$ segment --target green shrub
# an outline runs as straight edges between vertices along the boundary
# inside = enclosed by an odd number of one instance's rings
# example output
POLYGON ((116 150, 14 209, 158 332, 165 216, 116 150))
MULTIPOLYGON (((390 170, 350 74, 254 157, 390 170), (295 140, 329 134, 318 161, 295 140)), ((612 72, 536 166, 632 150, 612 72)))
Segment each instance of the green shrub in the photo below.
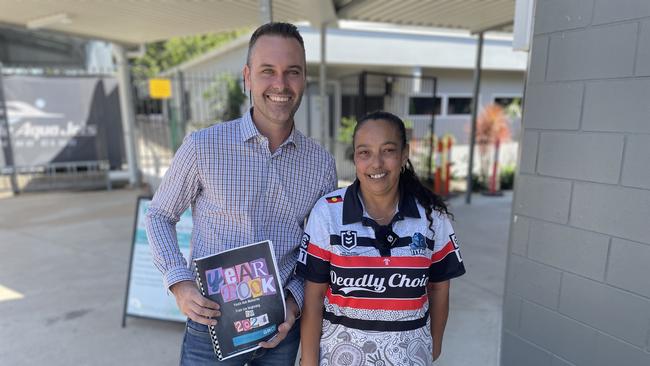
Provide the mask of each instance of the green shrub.
POLYGON ((487 185, 483 178, 475 174, 472 174, 472 192, 479 192, 487 190, 487 185))
POLYGON ((508 165, 501 168, 500 175, 500 186, 502 190, 512 190, 514 186, 515 173, 516 167, 513 165, 508 165))

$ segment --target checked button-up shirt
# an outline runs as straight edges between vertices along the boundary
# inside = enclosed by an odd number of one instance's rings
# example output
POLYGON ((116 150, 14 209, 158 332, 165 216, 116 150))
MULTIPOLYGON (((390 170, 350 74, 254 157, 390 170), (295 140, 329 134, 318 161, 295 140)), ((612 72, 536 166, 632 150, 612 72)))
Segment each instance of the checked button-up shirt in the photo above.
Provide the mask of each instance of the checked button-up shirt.
POLYGON ((191 260, 243 245, 265 240, 272 240, 284 288, 291 293, 301 308, 303 303, 303 281, 293 275, 305 220, 314 204, 320 197, 336 188, 337 180, 334 159, 326 150, 294 128, 287 140, 274 152, 270 152, 267 138, 260 134, 253 122, 251 110, 240 119, 215 125, 188 135, 178 150, 151 203, 146 218, 146 226, 154 263, 162 273, 166 288, 183 280, 194 281, 194 276, 180 250, 176 237, 175 225, 184 211, 191 206, 193 222, 191 241, 191 260))

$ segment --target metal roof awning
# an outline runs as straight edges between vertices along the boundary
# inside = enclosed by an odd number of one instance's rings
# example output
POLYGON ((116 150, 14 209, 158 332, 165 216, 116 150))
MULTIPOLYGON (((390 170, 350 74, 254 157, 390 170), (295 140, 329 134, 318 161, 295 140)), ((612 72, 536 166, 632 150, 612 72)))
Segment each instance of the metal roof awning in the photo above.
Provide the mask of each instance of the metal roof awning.
POLYGON ((377 0, 373 1, 361 0, 335 0, 336 12, 339 19, 344 19, 429 27, 442 28, 464 29, 474 33, 489 30, 510 30, 514 16, 515 0, 429 0, 425 1, 415 0, 377 0))
MULTIPOLYGON (((224 31, 249 26, 253 26, 260 23, 260 4, 258 0, 218 1, 112 1, 90 0, 86 1, 74 0, 51 1, 19 0, 0 0, 0 23, 4 23, 34 29, 42 29, 92 38, 107 40, 128 45, 134 45, 167 39, 173 37, 224 31)), ((292 19, 297 20, 302 18, 298 0, 274 0, 273 5, 274 16, 280 19, 292 19)))
MULTIPOLYGON (((223 31, 260 24, 260 7, 263 0, 166 1, 162 0, 122 1, 78 0, 45 1, 31 0, 0 0, 0 23, 35 29, 43 29, 86 37, 113 41, 127 45, 133 45, 167 39, 173 37, 223 31)), ((515 0, 305 0, 272 0, 273 19, 281 21, 309 21, 316 27, 325 22, 331 23, 340 19, 367 21, 444 28, 464 29, 474 32, 495 29, 506 29, 511 25, 514 14, 515 0)))

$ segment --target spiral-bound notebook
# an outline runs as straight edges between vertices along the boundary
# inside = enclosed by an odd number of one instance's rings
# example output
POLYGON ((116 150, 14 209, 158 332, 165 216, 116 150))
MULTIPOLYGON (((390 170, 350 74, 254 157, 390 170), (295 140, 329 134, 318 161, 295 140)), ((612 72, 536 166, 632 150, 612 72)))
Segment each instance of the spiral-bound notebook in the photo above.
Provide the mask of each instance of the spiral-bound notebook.
POLYGON ((220 361, 260 348, 257 343, 268 340, 277 334, 277 327, 285 320, 285 304, 284 293, 271 241, 264 241, 232 249, 216 254, 193 260, 197 285, 204 296, 218 303, 221 308, 221 316, 217 320, 217 325, 208 327, 216 355, 220 361))

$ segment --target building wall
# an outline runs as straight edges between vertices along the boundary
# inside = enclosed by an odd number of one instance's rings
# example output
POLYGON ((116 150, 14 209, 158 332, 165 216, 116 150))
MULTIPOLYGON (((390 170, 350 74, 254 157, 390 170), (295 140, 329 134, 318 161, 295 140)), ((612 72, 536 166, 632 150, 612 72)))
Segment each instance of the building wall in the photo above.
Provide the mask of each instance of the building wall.
MULTIPOLYGON (((473 89, 473 71, 453 69, 428 69, 423 69, 423 76, 437 77, 438 83, 436 95, 442 98, 442 107, 441 114, 437 114, 435 120, 435 129, 437 135, 451 134, 455 136, 457 144, 468 144, 471 117, 470 113, 453 115, 446 108, 449 98, 458 97, 464 97, 471 98, 473 89)), ((479 95, 479 106, 482 107, 494 101, 494 97, 523 97, 524 74, 516 71, 485 71, 482 75, 481 89, 479 95)), ((399 82, 393 88, 393 100, 399 95, 402 99, 393 101, 398 106, 385 104, 386 109, 393 111, 402 117, 414 121, 415 135, 422 136, 429 132, 431 119, 429 115, 412 115, 408 114, 409 97, 422 96, 430 96, 433 87, 431 81, 426 79, 422 81, 421 86, 422 95, 414 92, 412 87, 413 81, 401 77, 399 82)), ((333 66, 332 74, 349 76, 339 78, 343 96, 358 96, 358 74, 362 72, 364 68, 333 66)), ((379 96, 384 94, 383 78, 377 85, 378 78, 370 78, 367 87, 368 95, 379 96)), ((517 141, 520 129, 520 120, 514 119, 511 126, 513 140, 517 141)), ((378 71, 406 75, 410 75, 410 69, 386 69, 378 71)))
POLYGON ((514 199, 503 316, 502 366, 532 365, 536 366, 601 365, 633 366, 650 365, 650 203, 650 3, 646 0, 602 0, 560 1, 538 0, 523 119, 524 133, 514 199))

